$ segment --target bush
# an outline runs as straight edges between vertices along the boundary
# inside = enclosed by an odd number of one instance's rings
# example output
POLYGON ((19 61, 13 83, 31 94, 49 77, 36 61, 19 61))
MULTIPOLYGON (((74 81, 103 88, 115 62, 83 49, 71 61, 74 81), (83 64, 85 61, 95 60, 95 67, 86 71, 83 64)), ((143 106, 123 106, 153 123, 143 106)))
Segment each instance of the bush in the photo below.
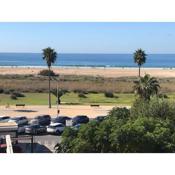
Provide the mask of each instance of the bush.
POLYGON ((167 98, 169 97, 165 94, 159 94, 158 97, 161 98, 167 98))
POLYGON ((76 89, 72 91, 75 93, 78 93, 81 94, 79 93, 88 94, 88 92, 80 89, 76 89))
POLYGON ((62 142, 55 146, 56 152, 63 153, 69 152, 70 153, 156 153, 175 152, 175 142, 174 135, 175 131, 170 122, 171 121, 164 121, 158 118, 148 117, 139 117, 135 119, 130 119, 125 122, 120 122, 122 121, 112 118, 108 117, 108 118, 100 123, 92 121, 87 124, 82 125, 79 130, 75 130, 71 128, 67 128, 63 133, 62 138, 62 142))
POLYGON ((79 92, 78 97, 83 98, 87 98, 87 97, 84 93, 80 93, 79 92))
POLYGON ((137 99, 133 105, 131 109, 131 116, 134 117, 154 117, 164 119, 170 119, 175 120, 174 118, 175 114, 175 105, 168 101, 168 100, 155 97, 156 98, 152 98, 150 101, 146 101, 137 99))
MULTIPOLYGON (((44 76, 49 76, 49 70, 45 69, 46 70, 41 70, 39 73, 39 75, 44 76)), ((56 76, 56 75, 51 69, 50 72, 50 76, 56 76)))
POLYGON ((10 97, 12 100, 17 100, 17 96, 15 94, 11 94, 10 97))
POLYGON ((25 97, 25 95, 19 92, 13 92, 12 94, 16 96, 17 97, 25 97))
POLYGON ((4 90, 4 94, 9 94, 12 93, 8 90, 4 90))
POLYGON ((117 151, 117 152, 126 153, 162 153, 175 152, 174 130, 169 121, 163 121, 159 119, 151 117, 140 117, 135 120, 128 120, 126 124, 122 125, 120 129, 115 129, 111 136, 111 141, 113 149, 117 151))
POLYGON ((89 91, 89 93, 96 94, 100 93, 96 91, 91 91, 93 90, 89 91))
POLYGON ((130 110, 125 107, 123 108, 116 107, 114 108, 109 112, 108 117, 112 117, 118 119, 129 119, 130 115, 130 110))
POLYGON ((112 98, 114 97, 113 93, 111 92, 106 92, 104 93, 105 97, 112 98))
POLYGON ((65 129, 62 136, 62 141, 55 148, 56 152, 67 153, 65 152, 74 153, 164 153, 175 152, 175 122, 173 122, 175 114, 175 109, 174 105, 170 103, 165 99, 154 98, 149 101, 137 100, 134 104, 131 110, 124 108, 113 108, 109 113, 105 120, 101 122, 90 121, 89 123, 82 125, 79 130, 75 130, 71 128, 65 129))
POLYGON ((0 89, 0 93, 1 95, 4 91, 1 87, 0 89))

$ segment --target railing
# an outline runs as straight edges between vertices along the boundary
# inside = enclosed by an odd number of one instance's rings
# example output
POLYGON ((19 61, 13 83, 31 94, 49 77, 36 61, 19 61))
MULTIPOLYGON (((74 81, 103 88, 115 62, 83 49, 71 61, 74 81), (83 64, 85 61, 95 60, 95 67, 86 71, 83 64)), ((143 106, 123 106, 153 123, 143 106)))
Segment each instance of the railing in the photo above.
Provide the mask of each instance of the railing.
POLYGON ((7 147, 6 152, 9 154, 13 153, 13 149, 10 135, 6 135, 6 145, 7 147))

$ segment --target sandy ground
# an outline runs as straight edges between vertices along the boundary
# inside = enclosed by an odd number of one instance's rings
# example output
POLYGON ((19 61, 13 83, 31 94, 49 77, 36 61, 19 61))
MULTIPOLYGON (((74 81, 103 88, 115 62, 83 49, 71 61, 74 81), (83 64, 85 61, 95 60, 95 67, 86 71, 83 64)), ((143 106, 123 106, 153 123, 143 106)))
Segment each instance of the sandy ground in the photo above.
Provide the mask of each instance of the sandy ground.
MULTIPOLYGON (((52 107, 50 110, 47 105, 46 107, 45 105, 40 106, 34 105, 36 106, 31 106, 21 107, 11 106, 8 108, 7 108, 4 106, 0 106, 0 115, 3 116, 9 116, 13 117, 20 116, 25 116, 29 118, 33 118, 38 115, 47 114, 51 115, 52 117, 56 117, 57 115, 57 110, 56 106, 52 106, 52 107)), ((105 115, 115 106, 103 106, 95 107, 80 105, 60 105, 59 108, 60 112, 59 115, 65 115, 71 117, 73 117, 77 115, 86 115, 90 117, 91 118, 93 118, 99 115, 105 115)))
MULTIPOLYGON (((89 75, 94 76, 113 77, 123 77, 138 76, 138 69, 136 68, 82 68, 78 67, 70 68, 55 68, 54 66, 53 71, 59 74, 66 75, 89 75)), ((2 75, 9 74, 38 74, 40 70, 41 70, 45 69, 43 67, 41 68, 35 67, 37 68, 29 67, 0 67, 0 74, 4 74, 2 75)), ((151 76, 160 77, 175 77, 175 69, 165 68, 142 68, 141 70, 141 74, 143 75, 147 73, 153 75, 151 76)))

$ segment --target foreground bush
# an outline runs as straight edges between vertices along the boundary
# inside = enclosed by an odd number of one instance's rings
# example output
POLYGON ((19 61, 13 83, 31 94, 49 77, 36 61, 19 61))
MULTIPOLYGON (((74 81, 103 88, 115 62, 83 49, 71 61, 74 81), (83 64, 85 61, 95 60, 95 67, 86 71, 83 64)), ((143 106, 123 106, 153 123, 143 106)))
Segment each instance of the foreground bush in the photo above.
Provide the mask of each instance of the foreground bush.
POLYGON ((149 101, 139 100, 141 99, 136 100, 131 110, 131 116, 134 117, 151 117, 165 119, 170 119, 175 121, 175 104, 171 102, 168 101, 168 100, 155 97, 156 98, 153 98, 149 101))
POLYGON ((50 71, 46 69, 47 70, 41 70, 39 73, 39 75, 44 76, 49 76, 49 72, 50 72, 50 76, 56 76, 56 75, 51 69, 50 71))
MULTIPOLYGON (((161 110, 159 114, 158 112, 159 107, 165 105, 165 108, 171 111, 173 109, 169 106, 168 108, 165 104, 168 102, 164 101, 158 101, 157 107, 152 115, 148 116, 141 115, 141 116, 134 117, 130 116, 133 114, 133 109, 129 110, 125 108, 114 108, 110 111, 108 116, 101 122, 92 121, 87 124, 81 125, 80 129, 76 130, 71 128, 66 128, 62 136, 62 142, 55 146, 56 152, 61 153, 118 153, 156 153, 175 152, 175 128, 171 117, 167 118, 165 114, 161 110)), ((144 107, 146 107, 145 112, 148 108, 149 114, 151 114, 151 110, 156 104, 154 99, 150 104, 146 103, 144 107)), ((140 114, 138 109, 136 110, 136 106, 134 106, 135 110, 139 113, 136 114, 140 114)), ((137 106, 139 109, 142 106, 137 106)), ((170 112, 169 115, 173 115, 170 112)))

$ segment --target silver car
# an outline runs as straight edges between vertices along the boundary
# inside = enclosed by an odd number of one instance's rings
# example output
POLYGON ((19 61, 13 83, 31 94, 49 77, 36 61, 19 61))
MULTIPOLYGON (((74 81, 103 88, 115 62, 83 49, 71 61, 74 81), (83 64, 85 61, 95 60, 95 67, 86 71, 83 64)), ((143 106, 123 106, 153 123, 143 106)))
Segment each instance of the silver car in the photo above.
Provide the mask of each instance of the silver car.
POLYGON ((60 135, 64 130, 65 126, 61 123, 53 123, 48 126, 47 127, 47 133, 60 135))

